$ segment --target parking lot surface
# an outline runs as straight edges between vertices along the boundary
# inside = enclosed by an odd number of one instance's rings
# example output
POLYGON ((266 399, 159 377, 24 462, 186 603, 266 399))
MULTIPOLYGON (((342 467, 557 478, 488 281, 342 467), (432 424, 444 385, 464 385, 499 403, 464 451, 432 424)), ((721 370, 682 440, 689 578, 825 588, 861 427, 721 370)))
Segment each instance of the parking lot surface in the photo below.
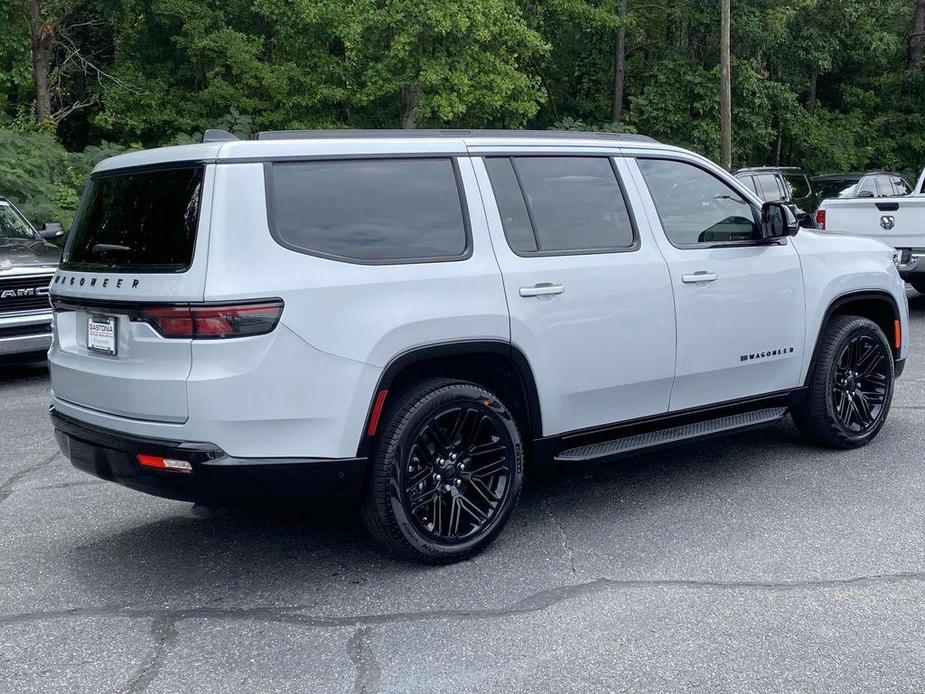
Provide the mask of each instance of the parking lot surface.
POLYGON ((367 538, 352 507, 223 510, 200 518, 185 504, 145 496, 75 471, 57 452, 46 413, 49 386, 45 367, 20 365, 0 369, 0 691, 5 692, 596 692, 921 692, 925 684, 925 468, 922 464, 925 399, 925 298, 910 291, 913 349, 884 430, 871 446, 851 452, 829 452, 804 445, 789 420, 769 429, 637 457, 607 466, 556 469, 531 478, 510 526, 485 554, 451 567, 425 567, 388 558, 367 538))

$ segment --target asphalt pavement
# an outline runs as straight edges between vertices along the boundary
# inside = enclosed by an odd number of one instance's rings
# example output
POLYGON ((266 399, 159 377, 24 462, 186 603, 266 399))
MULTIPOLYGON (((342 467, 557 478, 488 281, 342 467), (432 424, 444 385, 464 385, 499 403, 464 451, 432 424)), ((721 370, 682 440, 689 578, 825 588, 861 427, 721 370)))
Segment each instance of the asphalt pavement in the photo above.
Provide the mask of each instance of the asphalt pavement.
POLYGON ((632 458, 607 466, 556 469, 530 479, 515 516, 497 543, 473 560, 446 567, 425 567, 385 557, 366 535, 350 504, 325 508, 227 509, 205 518, 192 514, 190 505, 148 497, 80 473, 58 454, 46 414, 49 384, 43 365, 0 367, 0 692, 184 692, 814 692, 922 692, 925 688, 925 368, 925 298, 910 291, 913 348, 886 426, 871 446, 845 453, 807 447, 788 420, 769 429, 632 458))

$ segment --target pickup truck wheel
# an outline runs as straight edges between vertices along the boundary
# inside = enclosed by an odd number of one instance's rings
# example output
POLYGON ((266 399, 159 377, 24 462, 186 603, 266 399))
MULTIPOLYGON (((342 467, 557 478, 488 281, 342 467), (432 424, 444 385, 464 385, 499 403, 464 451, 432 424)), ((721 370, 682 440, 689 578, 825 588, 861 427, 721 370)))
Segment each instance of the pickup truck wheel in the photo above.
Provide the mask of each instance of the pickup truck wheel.
POLYGON ((893 356, 890 346, 881 329, 869 319, 855 316, 836 316, 827 325, 822 336, 816 363, 810 376, 807 397, 792 413, 794 421, 804 437, 813 442, 830 448, 847 449, 864 445, 875 437, 885 421, 892 400, 894 375, 893 356))
POLYGON ((510 411, 494 394, 475 384, 444 379, 427 379, 400 396, 387 413, 381 425, 381 435, 376 444, 362 510, 364 522, 375 539, 400 556, 430 563, 449 563, 463 559, 485 548, 499 534, 511 515, 523 482, 523 456, 521 438, 510 411))

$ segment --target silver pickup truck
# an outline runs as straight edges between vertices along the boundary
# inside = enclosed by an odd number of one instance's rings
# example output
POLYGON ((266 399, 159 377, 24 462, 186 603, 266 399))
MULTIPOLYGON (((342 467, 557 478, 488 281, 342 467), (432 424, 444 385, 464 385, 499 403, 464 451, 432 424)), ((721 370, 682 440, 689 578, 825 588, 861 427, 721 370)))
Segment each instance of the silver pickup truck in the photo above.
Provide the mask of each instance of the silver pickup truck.
POLYGON ((816 224, 819 233, 863 236, 878 239, 896 250, 900 275, 918 291, 925 293, 925 170, 923 170, 911 194, 907 196, 875 198, 865 197, 823 200, 816 213, 816 224))
POLYGON ((0 196, 0 357, 47 351, 50 345, 52 313, 49 301, 49 284, 60 259, 60 249, 45 240, 9 201, 0 196))

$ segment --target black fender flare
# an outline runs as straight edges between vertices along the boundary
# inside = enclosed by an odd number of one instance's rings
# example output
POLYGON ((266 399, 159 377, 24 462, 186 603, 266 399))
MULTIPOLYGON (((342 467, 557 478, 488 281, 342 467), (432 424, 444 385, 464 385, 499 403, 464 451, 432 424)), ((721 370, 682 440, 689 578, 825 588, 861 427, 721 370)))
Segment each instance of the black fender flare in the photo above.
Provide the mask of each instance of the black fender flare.
MULTIPOLYGON (((872 300, 885 302, 891 309, 894 320, 901 320, 901 315, 896 300, 890 293, 884 290, 859 290, 848 292, 838 296, 831 301, 824 314, 817 333, 812 355, 804 382, 804 386, 808 386, 817 360, 823 330, 837 310, 846 304, 860 300, 872 300)), ((894 362, 898 357, 898 350, 892 342, 894 353, 894 362)), ((886 338, 890 341, 890 334, 886 338)))
POLYGON ((541 437, 542 425, 540 403, 532 368, 526 357, 520 349, 509 342, 498 340, 463 340, 421 346, 407 350, 393 357, 384 368, 370 401, 357 454, 359 456, 367 456, 372 438, 369 434, 369 425, 374 415, 378 418, 377 409, 381 409, 382 403, 378 402, 380 393, 387 391, 401 372, 417 363, 438 359, 482 355, 496 355, 509 358, 515 367, 522 387, 528 421, 534 437, 541 437))

